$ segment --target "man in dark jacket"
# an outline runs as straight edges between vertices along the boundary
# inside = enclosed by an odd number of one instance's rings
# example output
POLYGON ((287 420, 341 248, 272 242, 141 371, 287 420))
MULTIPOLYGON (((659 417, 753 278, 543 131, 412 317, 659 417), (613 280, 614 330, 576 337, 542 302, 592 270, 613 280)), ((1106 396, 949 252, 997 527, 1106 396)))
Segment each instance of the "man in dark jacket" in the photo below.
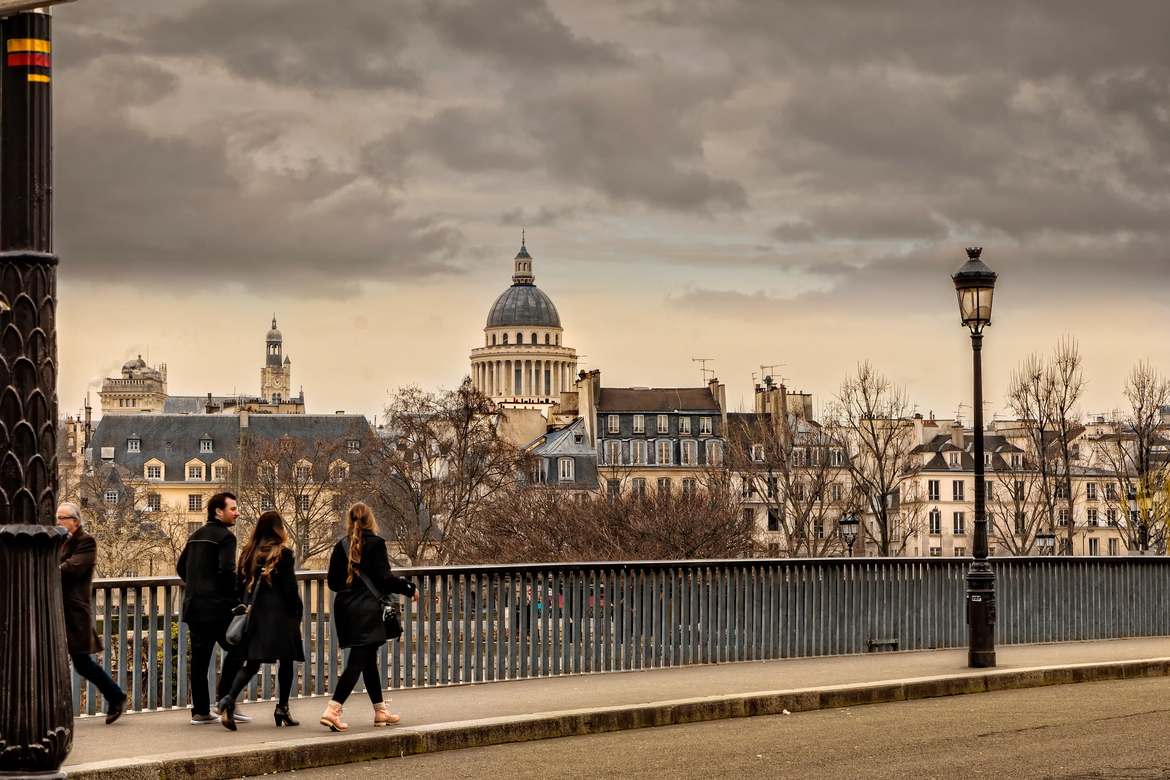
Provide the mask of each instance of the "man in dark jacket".
POLYGON ((61 549, 60 567, 63 603, 68 650, 74 668, 79 675, 93 683, 101 692, 107 703, 106 724, 111 724, 122 716, 127 696, 105 670, 92 659, 91 655, 103 649, 95 629, 92 602, 92 582, 96 559, 97 541, 82 528, 80 510, 76 504, 66 502, 60 505, 56 513, 57 524, 68 532, 68 537, 61 549))
MULTIPOLYGON (((226 653, 216 689, 216 702, 224 697, 242 664, 239 654, 226 643, 225 636, 234 610, 239 603, 236 580, 236 539, 231 530, 239 514, 235 495, 229 493, 218 493, 207 503, 208 521, 190 535, 178 561, 177 572, 185 584, 182 618, 189 628, 191 649, 192 724, 199 725, 218 722, 218 718, 211 714, 207 675, 215 644, 219 643, 226 653)), ((234 718, 238 721, 251 721, 236 708, 234 718)))

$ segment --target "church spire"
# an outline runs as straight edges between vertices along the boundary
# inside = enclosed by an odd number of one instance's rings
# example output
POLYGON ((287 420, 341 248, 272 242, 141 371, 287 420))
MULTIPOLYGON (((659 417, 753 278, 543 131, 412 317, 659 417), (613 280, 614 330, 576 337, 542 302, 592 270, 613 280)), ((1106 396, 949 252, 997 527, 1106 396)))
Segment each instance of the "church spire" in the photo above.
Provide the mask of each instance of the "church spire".
POLYGON ((534 284, 534 276, 532 270, 532 259, 526 247, 526 231, 522 230, 522 240, 521 247, 514 260, 514 264, 513 285, 530 285, 534 284))

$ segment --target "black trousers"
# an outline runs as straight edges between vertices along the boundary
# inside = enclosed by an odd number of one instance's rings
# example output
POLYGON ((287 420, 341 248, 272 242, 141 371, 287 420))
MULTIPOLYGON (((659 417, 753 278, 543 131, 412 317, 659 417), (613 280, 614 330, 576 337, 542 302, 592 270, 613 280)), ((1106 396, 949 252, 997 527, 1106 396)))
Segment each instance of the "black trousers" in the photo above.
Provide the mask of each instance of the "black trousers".
POLYGON ((340 704, 344 703, 357 683, 359 676, 364 680, 367 693, 373 705, 383 702, 382 689, 383 685, 378 666, 378 652, 382 645, 355 646, 351 648, 344 668, 338 679, 333 699, 340 704))
POLYGON ((125 693, 102 667, 87 653, 70 653, 70 658, 76 672, 83 678, 93 683, 105 699, 108 707, 125 699, 125 693))
MULTIPOLYGON (((289 658, 279 660, 278 672, 279 704, 283 706, 287 706, 291 692, 296 662, 289 658)), ((237 698, 250 681, 258 672, 263 662, 259 660, 247 660, 236 675, 227 695, 233 699, 237 698)))
POLYGON ((230 618, 221 623, 209 624, 189 624, 191 655, 190 677, 192 704, 192 714, 210 714, 210 703, 207 674, 216 643, 226 652, 216 687, 216 701, 224 697, 227 693, 243 662, 238 653, 226 643, 225 636, 226 630, 230 622, 230 618))

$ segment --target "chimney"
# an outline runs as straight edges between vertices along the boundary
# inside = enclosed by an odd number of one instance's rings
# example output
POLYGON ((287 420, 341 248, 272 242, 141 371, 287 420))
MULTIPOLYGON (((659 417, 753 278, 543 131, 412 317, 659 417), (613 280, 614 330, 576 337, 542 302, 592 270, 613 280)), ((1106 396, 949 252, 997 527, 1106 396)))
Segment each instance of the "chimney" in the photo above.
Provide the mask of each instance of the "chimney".
POLYGON ((84 409, 84 448, 89 448, 92 431, 92 408, 89 394, 87 391, 84 409))
POLYGON ((802 397, 802 405, 804 413, 804 420, 814 420, 813 409, 813 399, 811 394, 804 394, 802 397))
POLYGON ((708 383, 708 389, 720 412, 721 421, 725 430, 727 413, 726 396, 726 389, 724 384, 720 383, 716 377, 712 377, 708 383))
POLYGON ((951 440, 953 444, 961 449, 965 449, 964 438, 964 429, 962 423, 957 420, 952 423, 951 440))
POLYGON ((249 426, 249 412, 246 410, 241 410, 239 414, 239 424, 241 429, 247 429, 249 426))
POLYGON ((578 413, 583 418, 587 437, 591 447, 596 445, 597 404, 600 388, 600 370, 595 370, 588 372, 582 371, 576 384, 578 395, 578 413))

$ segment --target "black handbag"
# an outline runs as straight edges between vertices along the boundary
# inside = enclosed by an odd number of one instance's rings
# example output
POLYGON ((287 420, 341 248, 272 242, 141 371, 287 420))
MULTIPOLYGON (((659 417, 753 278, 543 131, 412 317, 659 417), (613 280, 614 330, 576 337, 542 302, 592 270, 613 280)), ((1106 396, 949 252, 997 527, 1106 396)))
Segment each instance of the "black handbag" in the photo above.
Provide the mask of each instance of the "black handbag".
MULTIPOLYGON (((374 586, 370 579, 360 569, 356 569, 357 574, 373 597, 382 606, 382 622, 388 641, 400 638, 403 633, 403 628, 401 623, 399 607, 394 601, 380 593, 374 586)), ((349 549, 349 539, 344 539, 343 547, 348 559, 349 549)))
POLYGON ((244 610, 240 613, 233 616, 225 633, 225 642, 232 647, 238 646, 245 641, 251 630, 251 610, 258 592, 262 584, 262 579, 258 578, 250 597, 244 605, 244 610))

